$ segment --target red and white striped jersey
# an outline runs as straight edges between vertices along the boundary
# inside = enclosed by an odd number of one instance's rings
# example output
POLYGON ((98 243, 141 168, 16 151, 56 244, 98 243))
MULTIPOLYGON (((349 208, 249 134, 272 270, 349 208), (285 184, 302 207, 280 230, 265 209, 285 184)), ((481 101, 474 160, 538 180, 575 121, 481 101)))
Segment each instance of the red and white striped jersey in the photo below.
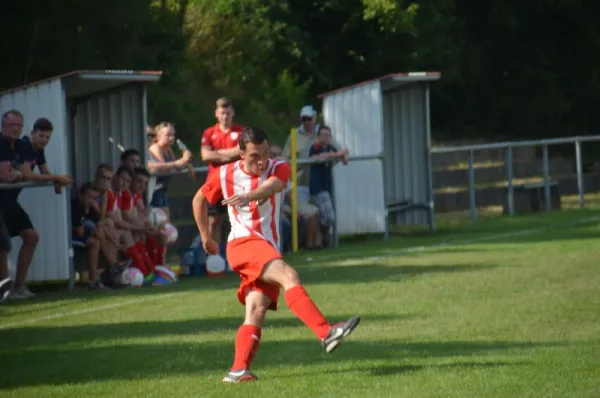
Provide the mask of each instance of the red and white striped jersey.
POLYGON ((116 192, 111 189, 109 189, 106 194, 107 207, 106 208, 107 213, 119 213, 122 208, 122 197, 120 193, 116 192))
MULTIPOLYGON (((210 174, 201 189, 210 203, 215 205, 218 201, 237 195, 249 192, 256 189, 272 177, 276 177, 286 185, 290 176, 290 167, 286 162, 270 160, 264 172, 259 176, 249 174, 243 170, 241 160, 221 166, 218 171, 210 174)), ((231 230, 228 241, 253 235, 269 241, 275 248, 279 249, 279 230, 281 207, 283 192, 279 192, 259 202, 255 201, 244 207, 228 207, 231 230)))
POLYGON ((125 190, 120 193, 121 206, 120 209, 124 212, 131 211, 138 208, 138 202, 142 199, 141 194, 133 193, 129 190, 125 190))

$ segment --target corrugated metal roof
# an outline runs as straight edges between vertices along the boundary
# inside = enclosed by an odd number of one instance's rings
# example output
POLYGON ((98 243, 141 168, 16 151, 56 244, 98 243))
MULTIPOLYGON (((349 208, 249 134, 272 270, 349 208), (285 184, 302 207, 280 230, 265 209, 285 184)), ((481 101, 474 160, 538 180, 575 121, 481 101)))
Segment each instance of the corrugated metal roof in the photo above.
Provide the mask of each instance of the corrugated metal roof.
POLYGON ((116 69, 96 70, 78 70, 59 75, 53 76, 26 84, 21 86, 11 88, 0 92, 0 96, 30 87, 49 82, 53 80, 77 77, 81 77, 85 79, 96 79, 104 77, 112 77, 121 80, 126 80, 127 78, 131 78, 136 81, 145 81, 152 82, 156 81, 161 77, 163 72, 158 70, 120 70, 116 69))
POLYGON ((387 74, 387 75, 346 86, 320 94, 317 97, 321 99, 328 96, 364 85, 370 84, 377 81, 381 82, 382 90, 391 89, 393 86, 405 83, 421 81, 439 80, 441 76, 440 72, 431 71, 429 72, 418 72, 396 73, 387 74), (387 85, 387 83, 392 83, 391 85, 387 85))

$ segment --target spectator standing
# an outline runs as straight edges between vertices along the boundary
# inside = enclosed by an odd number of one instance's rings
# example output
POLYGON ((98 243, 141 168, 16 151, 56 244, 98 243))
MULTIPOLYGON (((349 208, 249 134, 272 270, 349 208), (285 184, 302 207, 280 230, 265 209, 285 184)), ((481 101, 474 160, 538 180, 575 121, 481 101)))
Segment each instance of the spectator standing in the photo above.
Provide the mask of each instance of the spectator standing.
POLYGON ((45 149, 49 143, 53 132, 53 126, 49 119, 44 118, 40 118, 35 121, 30 136, 26 136, 22 138, 23 143, 32 154, 31 171, 38 167, 40 174, 33 174, 27 179, 34 181, 49 181, 55 183, 56 192, 60 193, 63 187, 70 185, 72 181, 71 177, 67 175, 55 175, 51 173, 46 162, 45 149))
POLYGON ((325 161, 310 165, 309 191, 311 196, 315 201, 320 213, 320 224, 323 248, 330 246, 330 229, 335 220, 335 214, 332 201, 331 193, 333 188, 332 169, 334 163, 330 161, 342 159, 345 165, 348 161, 348 150, 346 149, 339 151, 332 143, 332 136, 331 129, 324 125, 319 127, 318 136, 318 141, 313 144, 309 150, 309 157, 312 159, 325 161))
MULTIPOLYGON (((23 243, 19 252, 17 263, 17 271, 13 287, 10 294, 11 299, 27 299, 35 296, 25 285, 26 278, 40 237, 32 224, 29 216, 17 201, 21 188, 7 190, 0 190, 0 207, 6 226, 11 237, 19 236, 23 243)), ((28 147, 20 138, 22 132, 24 120, 22 113, 17 110, 10 110, 2 115, 0 141, 0 169, 5 171, 3 175, 3 182, 15 182, 32 179, 31 164, 34 160, 33 155, 28 147)))
MULTIPOLYGON (((217 172, 220 166, 234 161, 240 159, 239 138, 244 127, 233 122, 235 111, 234 106, 229 98, 223 97, 216 100, 215 116, 217 120, 216 124, 204 130, 202 137, 201 150, 202 161, 207 162, 209 169, 207 176, 207 181, 211 174, 217 172)), ((227 213, 227 207, 218 202, 217 204, 208 206, 208 231, 211 236, 212 240, 218 244, 221 244, 222 229, 227 213)), ((221 252, 223 252, 224 245, 221 245, 221 252)))
MULTIPOLYGON (((173 123, 161 122, 155 127, 151 137, 151 144, 149 148, 149 157, 147 167, 151 174, 170 172, 186 168, 192 159, 192 153, 188 150, 183 152, 181 158, 177 159, 172 148, 175 142, 175 131, 173 123)), ((170 214, 167 197, 167 193, 170 177, 164 176, 162 177, 157 177, 150 205, 153 207, 161 208, 166 214, 170 221, 170 214)))

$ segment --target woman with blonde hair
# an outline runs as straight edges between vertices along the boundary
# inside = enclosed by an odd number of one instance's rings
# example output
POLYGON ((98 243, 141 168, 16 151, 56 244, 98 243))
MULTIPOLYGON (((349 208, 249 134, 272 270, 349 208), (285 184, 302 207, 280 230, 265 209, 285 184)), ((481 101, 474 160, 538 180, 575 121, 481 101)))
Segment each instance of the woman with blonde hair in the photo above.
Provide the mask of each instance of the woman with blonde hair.
MULTIPOLYGON (((192 158, 192 154, 188 149, 184 150, 181 158, 177 159, 172 148, 175 142, 175 133, 174 124, 167 122, 162 122, 155 126, 153 131, 147 135, 151 140, 148 153, 148 163, 147 167, 150 173, 162 173, 174 171, 186 168, 191 162, 192 158)), ((150 206, 161 208, 170 220, 170 215, 166 193, 167 191, 170 177, 156 177, 156 181, 153 192, 151 194, 150 206)))

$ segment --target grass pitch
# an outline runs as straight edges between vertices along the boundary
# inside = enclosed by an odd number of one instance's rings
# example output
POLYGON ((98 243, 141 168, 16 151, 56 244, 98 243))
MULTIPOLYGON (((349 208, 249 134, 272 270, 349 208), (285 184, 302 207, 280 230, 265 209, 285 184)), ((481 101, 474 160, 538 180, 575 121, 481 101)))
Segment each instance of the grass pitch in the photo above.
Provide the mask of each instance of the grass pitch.
POLYGON ((360 313, 363 322, 334 354, 325 354, 311 332, 291 314, 282 300, 279 312, 269 314, 263 332, 261 348, 252 368, 261 380, 241 385, 223 385, 220 381, 232 363, 234 336, 244 313, 236 298, 237 278, 234 274, 219 279, 189 278, 174 286, 102 292, 47 293, 34 300, 0 306, 0 396, 48 397, 52 396, 169 397, 322 397, 600 397, 600 212, 585 210, 481 221, 476 227, 459 228, 428 235, 349 244, 334 251, 296 255, 290 258, 314 300, 332 322, 360 313))

